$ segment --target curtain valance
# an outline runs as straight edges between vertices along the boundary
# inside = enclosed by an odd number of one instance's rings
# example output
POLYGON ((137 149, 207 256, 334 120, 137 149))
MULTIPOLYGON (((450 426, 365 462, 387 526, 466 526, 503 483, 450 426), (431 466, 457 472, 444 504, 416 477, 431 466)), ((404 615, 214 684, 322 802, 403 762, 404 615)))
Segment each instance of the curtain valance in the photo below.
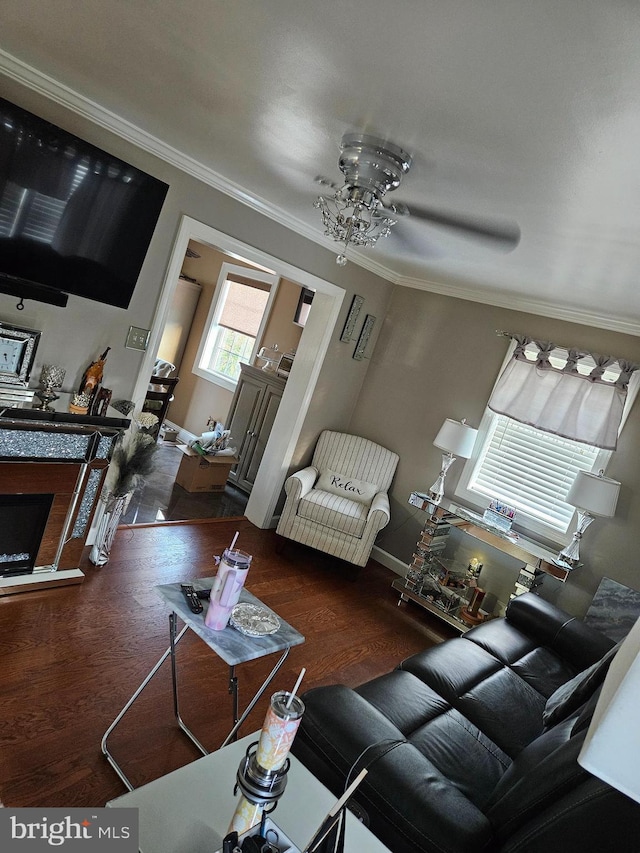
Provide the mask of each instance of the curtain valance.
POLYGON ((513 355, 500 376, 488 404, 491 410, 550 433, 609 450, 615 450, 631 377, 640 366, 627 360, 583 351, 576 348, 559 348, 553 342, 537 341, 523 335, 508 335, 516 342, 513 355))

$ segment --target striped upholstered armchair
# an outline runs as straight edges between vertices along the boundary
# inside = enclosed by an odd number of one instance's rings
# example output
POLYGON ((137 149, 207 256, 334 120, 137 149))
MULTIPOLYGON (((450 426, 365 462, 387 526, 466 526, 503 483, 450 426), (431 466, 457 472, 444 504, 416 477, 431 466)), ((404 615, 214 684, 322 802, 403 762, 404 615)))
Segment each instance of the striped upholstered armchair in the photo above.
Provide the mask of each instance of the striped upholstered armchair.
POLYGON ((367 439, 334 431, 324 430, 318 439, 311 465, 289 477, 285 484, 286 500, 276 533, 361 566, 366 564, 378 532, 388 524, 390 517, 388 491, 399 460, 398 455, 367 439))

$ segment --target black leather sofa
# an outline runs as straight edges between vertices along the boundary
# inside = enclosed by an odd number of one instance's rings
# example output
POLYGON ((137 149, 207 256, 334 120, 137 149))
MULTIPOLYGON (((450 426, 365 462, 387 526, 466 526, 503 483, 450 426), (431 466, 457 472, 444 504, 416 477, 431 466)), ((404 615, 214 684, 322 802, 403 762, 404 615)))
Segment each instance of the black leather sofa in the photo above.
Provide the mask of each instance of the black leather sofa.
POLYGON ((498 853, 606 853, 637 853, 640 849, 640 806, 583 770, 576 761, 608 662, 615 653, 612 641, 530 592, 511 601, 505 618, 495 619, 405 660, 395 670, 354 690, 342 685, 315 688, 303 694, 306 708, 292 751, 337 797, 363 766, 369 769, 354 798, 356 807, 377 837, 394 853, 498 853))

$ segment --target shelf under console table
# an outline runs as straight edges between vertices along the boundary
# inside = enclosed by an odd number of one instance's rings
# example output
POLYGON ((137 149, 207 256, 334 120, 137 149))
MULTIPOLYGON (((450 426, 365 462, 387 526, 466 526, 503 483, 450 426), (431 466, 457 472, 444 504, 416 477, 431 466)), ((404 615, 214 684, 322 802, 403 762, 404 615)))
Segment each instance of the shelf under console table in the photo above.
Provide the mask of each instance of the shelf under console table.
POLYGON ((0 515, 4 515, 0 540, 0 595, 64 585, 81 583, 84 579, 79 563, 109 462, 111 447, 116 436, 130 421, 120 418, 79 416, 61 412, 49 412, 10 407, 0 410, 0 515))
POLYGON ((473 577, 465 579, 460 572, 450 572, 452 561, 442 557, 452 527, 488 545, 522 564, 511 596, 535 589, 546 575, 565 583, 571 570, 557 563, 553 552, 513 531, 500 529, 486 522, 482 516, 445 499, 438 505, 415 492, 409 499, 410 504, 424 510, 426 517, 406 578, 392 581, 392 588, 399 593, 398 605, 410 600, 462 633, 483 620, 473 613, 474 583, 473 577))

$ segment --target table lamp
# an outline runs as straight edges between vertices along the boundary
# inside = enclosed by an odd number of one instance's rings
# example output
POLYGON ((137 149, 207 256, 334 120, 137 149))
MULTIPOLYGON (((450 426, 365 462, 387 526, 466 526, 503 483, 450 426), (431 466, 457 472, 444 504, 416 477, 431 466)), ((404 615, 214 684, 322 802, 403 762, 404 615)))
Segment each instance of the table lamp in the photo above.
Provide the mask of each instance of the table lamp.
POLYGON ((638 619, 615 655, 606 677, 582 748, 577 762, 588 771, 635 801, 640 802, 640 776, 638 769, 640 762, 640 737, 638 727, 638 696, 640 692, 640 619, 638 619))
POLYGON ((566 502, 578 509, 578 523, 571 542, 560 552, 556 561, 572 568, 578 564, 579 558, 579 545, 584 533, 593 520, 595 516, 610 517, 614 516, 621 483, 605 477, 602 468, 598 474, 582 471, 578 472, 566 498, 566 502))
POLYGON ((444 451, 442 457, 442 466, 439 476, 429 490, 429 496, 434 503, 439 504, 444 494, 444 482, 448 469, 457 457, 468 459, 472 454, 478 430, 469 426, 464 419, 460 422, 447 418, 444 422, 433 442, 434 446, 444 451))

